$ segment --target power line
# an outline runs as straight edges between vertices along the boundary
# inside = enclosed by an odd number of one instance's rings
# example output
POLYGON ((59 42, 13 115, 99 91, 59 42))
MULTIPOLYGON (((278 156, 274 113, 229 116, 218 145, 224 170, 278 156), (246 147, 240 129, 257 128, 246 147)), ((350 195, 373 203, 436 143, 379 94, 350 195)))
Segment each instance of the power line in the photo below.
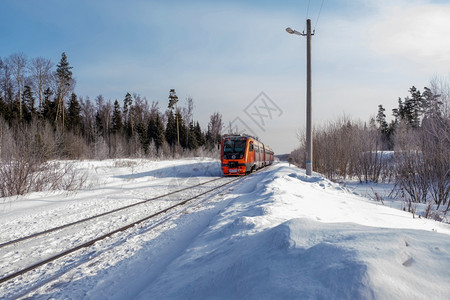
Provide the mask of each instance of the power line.
POLYGON ((322 0, 320 8, 316 22, 316 23, 315 25, 313 30, 314 32, 317 26, 317 24, 319 20, 321 12, 324 2, 324 0, 322 0))

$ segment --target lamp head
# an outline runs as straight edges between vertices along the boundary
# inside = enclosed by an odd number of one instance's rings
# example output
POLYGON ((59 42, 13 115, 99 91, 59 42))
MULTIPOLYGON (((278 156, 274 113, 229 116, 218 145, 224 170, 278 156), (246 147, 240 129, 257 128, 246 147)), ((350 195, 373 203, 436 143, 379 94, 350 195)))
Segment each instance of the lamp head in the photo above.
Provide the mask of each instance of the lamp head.
POLYGON ((289 27, 285 29, 287 30, 286 31, 291 34, 294 34, 295 31, 291 28, 289 27))

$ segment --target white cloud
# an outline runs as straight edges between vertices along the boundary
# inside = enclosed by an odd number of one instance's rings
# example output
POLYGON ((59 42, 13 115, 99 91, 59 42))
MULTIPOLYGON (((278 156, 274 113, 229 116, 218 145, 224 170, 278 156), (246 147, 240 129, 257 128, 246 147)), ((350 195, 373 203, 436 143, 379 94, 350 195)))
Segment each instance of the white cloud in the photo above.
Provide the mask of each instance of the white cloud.
POLYGON ((381 56, 389 56, 412 63, 414 67, 421 66, 430 71, 435 72, 444 72, 448 71, 448 63, 450 63, 450 19, 450 4, 425 4, 412 4, 397 5, 387 8, 380 18, 374 20, 369 30, 368 35, 370 35, 370 47, 377 54, 381 56))

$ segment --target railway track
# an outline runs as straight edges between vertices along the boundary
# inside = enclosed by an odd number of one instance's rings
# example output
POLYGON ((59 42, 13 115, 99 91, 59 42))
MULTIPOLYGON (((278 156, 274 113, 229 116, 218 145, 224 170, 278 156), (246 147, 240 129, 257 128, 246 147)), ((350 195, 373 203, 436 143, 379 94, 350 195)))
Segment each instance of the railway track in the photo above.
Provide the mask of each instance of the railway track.
MULTIPOLYGON (((94 238, 91 234, 88 239, 82 240, 83 239, 75 234, 75 238, 80 240, 76 246, 72 246, 47 255, 46 258, 30 263, 26 260, 26 265, 19 263, 21 260, 15 255, 12 259, 18 261, 18 263, 9 263, 8 267, 1 266, 1 270, 6 270, 0 279, 0 284, 3 285, 15 279, 20 280, 23 275, 50 263, 60 260, 97 243, 106 240, 119 233, 124 232, 138 225, 143 226, 150 230, 155 227, 160 225, 171 218, 185 207, 201 197, 216 191, 218 192, 234 182, 243 178, 220 177, 211 180, 145 200, 73 222, 12 240, 0 244, 0 251, 11 249, 11 251, 17 254, 18 250, 24 248, 28 248, 27 243, 39 244, 38 250, 32 247, 21 255, 25 257, 37 251, 46 251, 49 246, 60 243, 69 243, 73 245, 73 235, 75 231, 83 233, 83 226, 88 227, 93 221, 97 222, 95 228, 101 228, 101 220, 110 219, 113 215, 117 218, 123 218, 128 215, 133 214, 137 211, 144 211, 146 215, 141 215, 135 220, 122 224, 113 230, 97 233, 94 238), (169 196, 182 193, 200 187, 206 187, 206 188, 191 196, 182 195, 183 199, 174 203, 173 200, 165 201, 169 196), (150 210, 146 206, 150 203, 156 201, 165 202, 165 206, 155 210, 153 205, 150 210), (57 238, 51 238, 52 234, 57 234, 57 238), (212 187, 207 186, 212 183, 212 187), (35 239, 39 239, 38 243, 35 239)), ((49 279, 40 280, 40 284, 34 285, 29 288, 12 297, 13 298, 21 297, 54 280, 66 273, 72 268, 74 268, 85 261, 78 263, 71 262, 68 266, 64 267, 49 279)), ((76 258, 71 258, 71 260, 76 260, 76 258)))
POLYGON ((15 244, 29 239, 35 238, 39 236, 51 233, 66 228, 92 220, 124 210, 147 203, 151 201, 159 199, 175 194, 194 188, 200 186, 222 179, 224 177, 219 177, 214 179, 188 187, 184 188, 165 194, 154 197, 115 209, 99 214, 73 222, 51 228, 44 231, 34 233, 26 236, 11 240, 6 242, 0 243, 0 249, 9 245, 15 244))

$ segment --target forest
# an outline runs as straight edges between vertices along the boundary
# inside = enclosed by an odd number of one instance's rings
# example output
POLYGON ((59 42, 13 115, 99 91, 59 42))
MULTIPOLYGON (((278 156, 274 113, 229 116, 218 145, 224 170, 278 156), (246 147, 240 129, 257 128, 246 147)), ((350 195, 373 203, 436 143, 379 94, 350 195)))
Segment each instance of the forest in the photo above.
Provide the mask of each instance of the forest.
POLYGON ((93 100, 76 96, 75 90, 76 82, 67 55, 62 52, 60 60, 56 66, 51 60, 41 57, 28 59, 24 53, 17 53, 0 59, 0 159, 0 196, 22 194, 28 191, 44 189, 48 183, 37 182, 56 175, 37 176, 37 171, 57 160, 101 159, 114 158, 173 158, 196 155, 207 156, 217 156, 217 146, 222 128, 222 115, 217 112, 212 114, 206 130, 202 129, 198 121, 193 120, 194 100, 188 97, 182 107, 174 89, 168 91, 167 102, 160 104, 166 108, 163 112, 156 101, 149 104, 146 98, 134 93, 126 92, 122 101, 106 99, 100 94, 93 100))
POLYGON ((206 131, 202 130, 199 123, 192 119, 194 104, 192 98, 186 99, 186 107, 180 107, 175 89, 168 91, 167 110, 161 113, 158 102, 148 103, 146 98, 127 92, 122 102, 116 99, 113 103, 99 95, 94 100, 78 97, 74 91, 76 82, 72 74, 72 67, 69 63, 66 54, 62 53, 60 62, 55 66, 49 59, 39 58, 28 59, 24 54, 14 54, 4 59, 0 58, 0 112, 3 135, 10 131, 14 137, 31 130, 37 130, 34 134, 35 142, 46 144, 46 158, 78 159, 83 158, 100 158, 155 156, 167 156, 189 150, 197 150, 203 147, 212 148, 220 138, 221 118, 220 113, 214 113, 206 131))

